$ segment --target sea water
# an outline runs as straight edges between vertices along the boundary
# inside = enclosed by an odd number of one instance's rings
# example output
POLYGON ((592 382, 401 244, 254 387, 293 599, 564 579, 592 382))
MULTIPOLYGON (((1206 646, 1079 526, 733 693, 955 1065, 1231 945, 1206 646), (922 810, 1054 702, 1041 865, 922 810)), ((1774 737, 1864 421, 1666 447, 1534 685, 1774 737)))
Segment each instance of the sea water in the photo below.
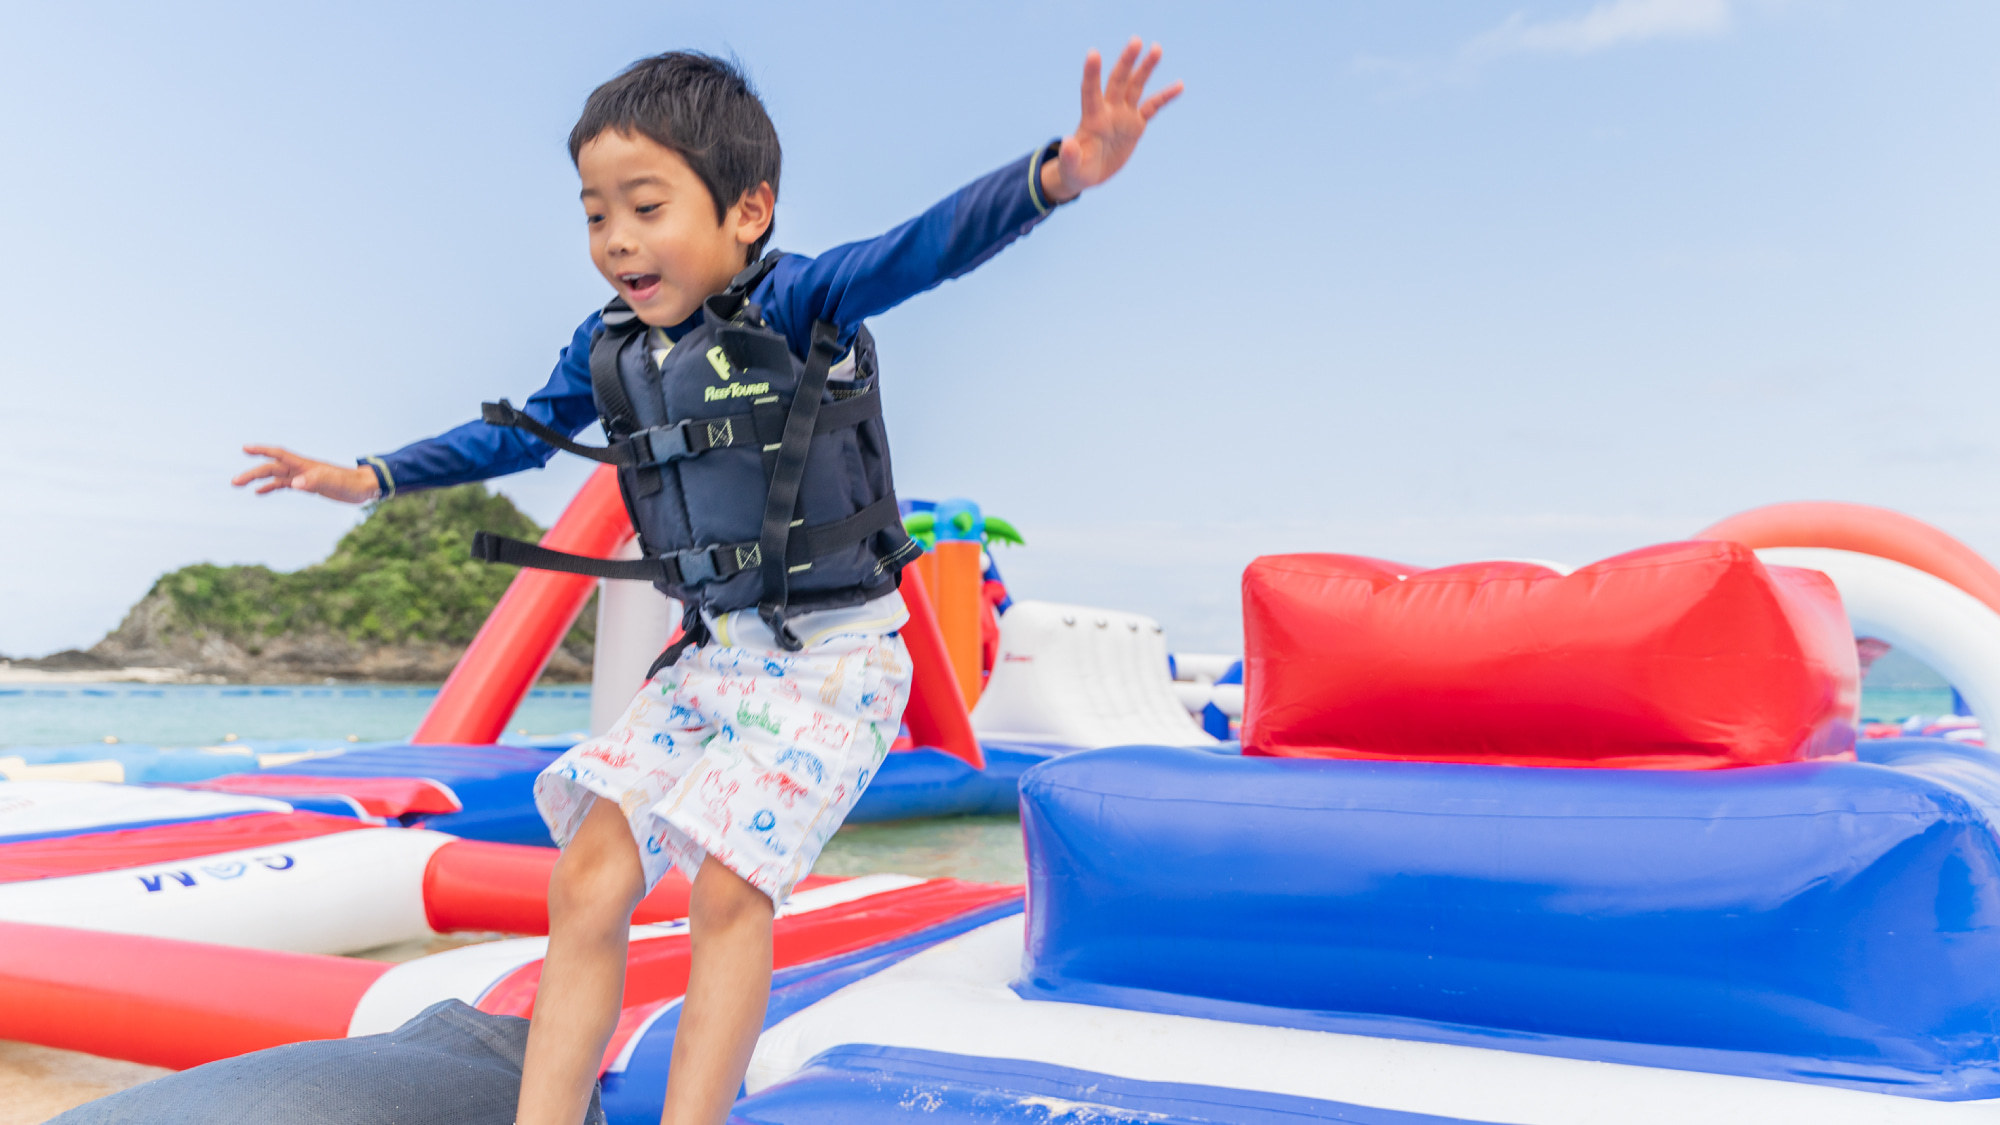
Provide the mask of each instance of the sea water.
MULTIPOLYGON (((107 741, 166 746, 198 746, 238 740, 347 739, 363 742, 402 740, 412 734, 439 691, 435 686, 368 684, 310 686, 73 684, 0 684, 0 747, 67 745, 107 741)), ((590 689, 579 686, 533 688, 506 724, 504 738, 550 738, 583 732, 589 723, 590 689)), ((1895 722, 1912 715, 1951 715, 1954 701, 1950 689, 1896 689, 1864 687, 1862 713, 1865 718, 1895 722)))
MULTIPOLYGON (((64 684, 0 684, 0 747, 66 745, 106 741, 165 746, 199 746, 239 740, 346 739, 363 742, 394 741, 410 737, 439 692, 435 686, 356 684, 315 686, 64 684)), ((533 688, 507 723, 505 737, 544 737, 583 732, 588 726, 590 690, 582 686, 533 688)))

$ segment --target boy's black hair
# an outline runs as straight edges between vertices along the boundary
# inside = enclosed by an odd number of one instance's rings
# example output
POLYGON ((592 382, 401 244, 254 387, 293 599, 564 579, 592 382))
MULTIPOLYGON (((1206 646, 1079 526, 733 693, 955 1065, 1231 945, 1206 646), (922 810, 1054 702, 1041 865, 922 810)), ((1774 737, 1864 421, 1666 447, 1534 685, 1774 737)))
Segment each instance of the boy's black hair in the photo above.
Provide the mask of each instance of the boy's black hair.
MULTIPOLYGON (((760 183, 769 182, 775 199, 779 186, 782 156, 776 131, 762 103, 737 65, 701 52, 673 51, 638 61, 593 91, 567 141, 573 164, 585 144, 607 131, 642 135, 680 154, 711 194, 720 224, 733 204, 760 183)), ((747 260, 759 258, 772 233, 770 228, 748 249, 747 260)))

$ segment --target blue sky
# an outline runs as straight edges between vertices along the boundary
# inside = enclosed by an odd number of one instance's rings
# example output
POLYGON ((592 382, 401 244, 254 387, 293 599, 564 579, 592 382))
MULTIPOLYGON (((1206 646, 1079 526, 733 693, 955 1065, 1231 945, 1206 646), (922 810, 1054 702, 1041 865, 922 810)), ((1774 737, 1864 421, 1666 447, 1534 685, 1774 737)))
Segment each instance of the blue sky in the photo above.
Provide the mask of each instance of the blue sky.
MULTIPOLYGON (((676 46, 736 53, 764 93, 787 149, 777 244, 804 253, 875 233, 1073 124, 1081 56, 1138 32, 1166 44, 1162 76, 1188 82, 1125 173, 980 270, 878 320, 901 492, 973 497, 1022 528, 1031 546, 1001 556, 1019 595, 1151 612, 1185 649, 1236 646, 1236 575, 1259 552, 1333 549, 1435 564, 1500 555, 1583 561, 1682 536, 1743 507, 1790 498, 1840 498, 1908 510, 2000 557, 2000 314, 1999 7, 1971 2, 1909 6, 1821 0, 1469 0, 1450 4, 763 4, 753 21, 720 4, 10 5, 0 16, 0 654, 92 644, 163 570, 199 560, 295 567, 322 557, 357 512, 303 495, 256 498, 228 489, 244 441, 272 441, 332 460, 388 449, 473 416, 480 399, 531 392, 604 287, 590 268, 563 137, 588 90, 637 56, 676 46)), ((582 479, 581 465, 557 463, 496 484, 546 522, 582 479)))

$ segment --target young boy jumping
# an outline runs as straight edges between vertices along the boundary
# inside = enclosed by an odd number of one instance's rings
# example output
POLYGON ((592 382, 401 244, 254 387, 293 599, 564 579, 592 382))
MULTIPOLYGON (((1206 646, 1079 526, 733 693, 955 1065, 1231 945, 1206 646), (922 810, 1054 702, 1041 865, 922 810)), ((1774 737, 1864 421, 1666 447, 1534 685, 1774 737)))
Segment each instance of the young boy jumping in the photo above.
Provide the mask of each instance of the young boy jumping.
POLYGON ((485 419, 344 468, 264 445, 244 449, 267 460, 233 480, 353 502, 488 478, 544 464, 559 446, 616 465, 647 559, 603 565, 487 544, 484 557, 529 565, 636 568, 689 605, 691 643, 649 681, 614 728, 566 752, 537 779, 536 801, 562 851, 549 888, 551 936, 530 1030, 518 1111, 521 1125, 573 1125, 583 1118, 622 997, 630 914, 656 881, 675 866, 692 880, 690 976, 671 1061, 663 1122, 696 1125, 725 1122, 762 1026, 772 977, 772 917, 858 799, 896 734, 909 691, 910 662, 897 631, 908 619, 895 580, 910 551, 895 515, 866 318, 972 269, 1127 162, 1152 115, 1182 92, 1180 84, 1143 96, 1162 50, 1131 40, 1107 77, 1094 50, 1084 64, 1081 120, 1074 132, 976 181, 889 233, 818 256, 760 255, 770 237, 782 161, 777 135, 759 99, 729 62, 679 51, 642 60, 592 93, 569 140, 588 223, 591 260, 619 296, 580 326, 547 385, 521 407, 488 406, 485 419), (565 440, 602 418, 612 444, 596 450, 565 440))

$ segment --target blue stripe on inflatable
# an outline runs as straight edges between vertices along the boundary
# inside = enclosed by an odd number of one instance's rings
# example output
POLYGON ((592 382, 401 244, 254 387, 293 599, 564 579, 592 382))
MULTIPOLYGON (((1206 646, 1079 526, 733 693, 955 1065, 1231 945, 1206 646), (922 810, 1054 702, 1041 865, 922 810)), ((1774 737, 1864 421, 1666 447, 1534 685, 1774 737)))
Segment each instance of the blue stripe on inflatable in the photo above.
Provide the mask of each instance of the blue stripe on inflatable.
POLYGON ((32 765, 111 760, 122 763, 126 784, 168 784, 194 782, 257 769, 255 754, 344 751, 350 746, 342 740, 287 740, 255 743, 230 743, 225 749, 169 748, 138 744, 107 745, 100 743, 60 746, 10 747, 0 751, 0 757, 19 756, 32 765))
POLYGON ((974 770, 962 760, 928 747, 888 754, 847 820, 850 824, 956 815, 999 815, 1013 813, 1018 807, 1018 779, 1028 768, 1059 752, 1053 748, 985 742, 986 770, 974 770))
MULTIPOLYGON (((1020 902, 1010 902, 982 909, 897 940, 847 954, 775 971, 764 1023, 766 1029, 843 988, 948 939, 1021 911, 1020 902)), ((678 1005, 662 1014, 635 1045, 625 1070, 604 1075, 601 1086, 602 1102, 608 1125, 657 1125, 662 1113, 667 1075, 680 1012, 678 1005)))
MULTIPOLYGON (((196 815, 84 826, 34 833, 12 834, 0 836, 0 847, 10 844, 53 839, 71 838, 137 829, 144 829, 184 824, 209 823, 251 815, 266 815, 274 811, 269 809, 247 809, 233 812, 209 812, 196 815)), ((353 816, 353 810, 343 805, 341 811, 334 815, 353 816)), ((309 811, 323 811, 316 808, 309 811)))
POLYGON ((264 774, 343 778, 398 776, 431 778, 449 786, 462 802, 465 811, 423 819, 422 826, 466 838, 497 842, 553 846, 547 830, 533 803, 533 782, 542 769, 559 755, 560 751, 500 745, 414 745, 400 744, 356 749, 340 755, 288 764, 264 774))
POLYGON ((1860 761, 1893 768, 1905 774, 1922 777, 1959 792, 1998 819, 2000 815, 2000 775, 1993 750, 1937 738, 1918 738, 1859 740, 1856 749, 1860 761))
POLYGON ((1032 769, 1022 780, 1023 826, 1029 853, 1028 967, 1017 989, 1024 997, 1826 1084, 1943 1100, 2000 1097, 2000 850, 1994 831, 2000 765, 1937 744, 1867 747, 1879 761, 1672 772, 1244 758, 1158 748, 1124 748, 1071 755, 1032 769))
POLYGON ((382 823, 380 819, 371 817, 351 798, 336 796, 287 796, 282 799, 296 811, 317 813, 334 816, 369 820, 374 823, 382 823))
POLYGON ((1362 1125, 1438 1125, 1469 1120, 1383 1109, 1241 1089, 1143 1081, 1019 1060, 986 1058, 868 1045, 848 1045, 817 1054, 797 1076, 736 1103, 730 1121, 754 1125, 867 1125, 907 1115, 920 1106, 922 1120, 940 1125, 1045 1125, 1053 1121, 1089 1122, 1093 1125, 1295 1125, 1316 1120, 1362 1125))

